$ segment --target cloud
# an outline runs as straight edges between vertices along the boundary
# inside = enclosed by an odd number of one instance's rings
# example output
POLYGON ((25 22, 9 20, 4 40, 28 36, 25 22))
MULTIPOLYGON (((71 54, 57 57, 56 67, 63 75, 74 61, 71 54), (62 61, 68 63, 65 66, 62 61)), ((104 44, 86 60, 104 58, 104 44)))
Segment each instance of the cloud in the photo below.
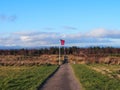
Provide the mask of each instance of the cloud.
POLYGON ((0 21, 5 22, 13 22, 17 19, 16 15, 9 15, 9 16, 4 14, 0 14, 0 21))
POLYGON ((77 28, 76 27, 68 26, 63 26, 62 28, 66 30, 77 30, 77 28))
POLYGON ((98 29, 94 30, 90 32, 89 31, 86 35, 86 37, 97 37, 95 38, 99 37, 103 37, 106 36, 108 32, 106 30, 102 29, 98 29))
POLYGON ((5 16, 7 15, 2 15, 1 13, 0 17, 0 21, 5 21, 7 17, 5 16))
POLYGON ((119 45, 120 43, 120 31, 114 30, 97 29, 86 33, 80 33, 82 32, 71 34, 67 34, 52 32, 19 32, 9 33, 9 36, 7 32, 5 36, 5 34, 0 36, 0 45, 4 46, 8 45, 11 46, 9 45, 24 46, 28 47, 35 46, 45 46, 43 45, 52 46, 58 46, 60 44, 59 40, 61 39, 65 39, 66 44, 64 44, 68 46, 71 45, 76 45, 80 46, 84 45, 82 46, 89 45, 87 46, 92 45, 109 45, 107 46, 112 45, 112 46, 119 45))
POLYGON ((20 37, 21 41, 24 41, 22 42, 26 41, 25 42, 30 41, 31 41, 31 38, 28 36, 22 36, 20 37))
POLYGON ((8 17, 8 21, 14 22, 15 21, 17 17, 14 15, 8 17))
POLYGON ((98 29, 94 30, 90 32, 87 33, 86 36, 87 37, 102 38, 120 38, 120 31, 116 30, 109 30, 101 29, 98 29))
POLYGON ((46 27, 42 29, 46 30, 50 30, 49 31, 56 29, 51 27, 50 27, 46 27))

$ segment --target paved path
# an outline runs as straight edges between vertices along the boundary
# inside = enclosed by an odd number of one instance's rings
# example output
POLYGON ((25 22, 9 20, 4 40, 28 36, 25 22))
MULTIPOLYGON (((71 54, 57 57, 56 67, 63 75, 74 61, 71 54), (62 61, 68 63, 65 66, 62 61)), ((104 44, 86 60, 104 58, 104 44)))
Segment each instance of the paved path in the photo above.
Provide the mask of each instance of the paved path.
POLYGON ((39 90, 82 90, 80 88, 80 84, 79 83, 76 79, 74 75, 70 65, 68 64, 65 64, 61 65, 58 71, 48 80, 42 88, 42 89, 39 90))

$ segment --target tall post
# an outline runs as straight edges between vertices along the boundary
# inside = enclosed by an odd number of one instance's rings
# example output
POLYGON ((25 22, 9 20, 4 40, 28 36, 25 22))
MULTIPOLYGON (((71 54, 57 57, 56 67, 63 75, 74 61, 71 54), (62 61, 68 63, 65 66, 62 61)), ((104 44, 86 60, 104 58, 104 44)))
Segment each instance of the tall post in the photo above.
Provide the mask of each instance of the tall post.
POLYGON ((66 55, 65 50, 65 45, 64 48, 64 57, 66 55))
POLYGON ((59 48, 59 66, 60 64, 60 53, 61 55, 60 49, 60 45, 59 48))
MULTIPOLYGON (((65 48, 66 47, 62 46, 63 54, 61 53, 62 60, 64 61, 65 59, 65 48)), ((62 51, 61 50, 61 52, 62 52, 62 51)))
MULTIPOLYGON (((60 59, 60 53, 61 55, 60 49, 60 45, 59 47, 59 66, 61 64, 60 59)), ((65 41, 65 40, 60 39, 61 46, 62 45, 64 45, 65 41)))

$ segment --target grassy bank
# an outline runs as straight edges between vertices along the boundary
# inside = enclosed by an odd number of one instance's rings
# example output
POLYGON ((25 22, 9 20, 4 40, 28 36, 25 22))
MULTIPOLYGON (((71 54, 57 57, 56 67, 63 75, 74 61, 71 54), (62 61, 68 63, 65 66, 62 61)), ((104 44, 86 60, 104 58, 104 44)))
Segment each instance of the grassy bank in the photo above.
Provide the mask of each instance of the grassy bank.
POLYGON ((100 72, 96 72, 96 71, 89 68, 89 66, 85 65, 72 65, 73 68, 77 77, 83 86, 84 89, 85 87, 85 90, 120 90, 120 80, 119 79, 111 78, 106 75, 101 74, 100 72))
POLYGON ((100 64, 90 64, 89 67, 94 70, 101 73, 106 75, 112 78, 120 79, 120 65, 114 65, 100 64))
POLYGON ((39 85, 54 71, 57 67, 58 66, 53 65, 55 66, 30 66, 32 67, 28 66, 18 66, 20 67, 14 66, 1 66, 0 69, 0 90, 36 90, 39 85))

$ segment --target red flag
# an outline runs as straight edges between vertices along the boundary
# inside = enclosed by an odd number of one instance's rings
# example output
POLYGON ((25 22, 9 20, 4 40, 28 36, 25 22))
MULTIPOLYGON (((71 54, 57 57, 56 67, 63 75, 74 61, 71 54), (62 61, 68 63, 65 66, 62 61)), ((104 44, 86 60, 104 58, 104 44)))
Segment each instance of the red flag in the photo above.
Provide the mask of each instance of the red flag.
POLYGON ((60 42, 61 40, 61 45, 64 45, 65 42, 66 41, 61 39, 60 42))

